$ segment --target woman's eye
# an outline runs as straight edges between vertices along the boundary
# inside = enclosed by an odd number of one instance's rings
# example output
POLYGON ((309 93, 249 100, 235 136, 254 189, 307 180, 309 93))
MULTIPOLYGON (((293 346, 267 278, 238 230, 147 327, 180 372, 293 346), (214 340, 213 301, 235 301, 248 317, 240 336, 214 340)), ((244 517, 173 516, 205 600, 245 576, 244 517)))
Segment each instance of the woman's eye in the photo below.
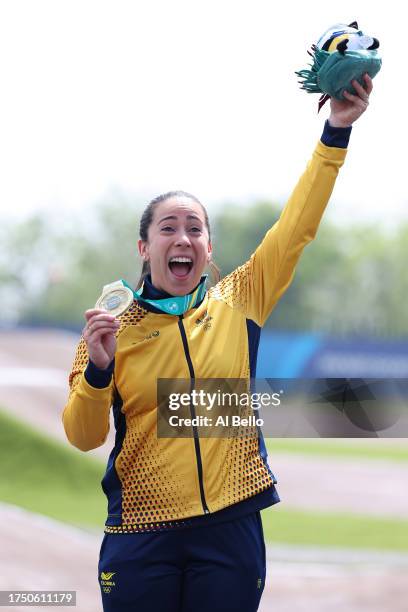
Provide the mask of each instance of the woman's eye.
MULTIPOLYGON (((176 231, 175 228, 174 228, 170 226, 165 226, 160 229, 161 232, 170 233, 176 231)), ((202 231, 203 230, 199 227, 192 227, 187 230, 188 231, 194 233, 201 233, 202 231)))

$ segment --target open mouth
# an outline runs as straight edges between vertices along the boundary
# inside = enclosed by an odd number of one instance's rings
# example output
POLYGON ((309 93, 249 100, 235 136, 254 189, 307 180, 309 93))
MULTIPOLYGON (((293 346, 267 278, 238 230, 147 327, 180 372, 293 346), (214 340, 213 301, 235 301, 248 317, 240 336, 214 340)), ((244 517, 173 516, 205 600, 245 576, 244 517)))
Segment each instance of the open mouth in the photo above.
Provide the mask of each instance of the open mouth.
POLYGON ((173 275, 179 279, 187 278, 193 267, 193 260, 189 257, 172 257, 169 262, 169 268, 173 275))

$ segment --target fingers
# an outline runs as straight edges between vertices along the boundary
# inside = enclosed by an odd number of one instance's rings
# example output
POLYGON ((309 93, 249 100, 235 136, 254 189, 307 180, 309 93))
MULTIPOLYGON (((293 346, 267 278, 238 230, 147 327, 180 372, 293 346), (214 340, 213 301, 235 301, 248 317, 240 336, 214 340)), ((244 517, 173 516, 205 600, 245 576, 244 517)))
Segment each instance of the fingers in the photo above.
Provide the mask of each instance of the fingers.
POLYGON ((359 95, 352 94, 346 90, 343 91, 344 98, 363 111, 366 110, 369 104, 369 94, 356 80, 352 80, 352 84, 359 95))
POLYGON ((352 80, 352 84, 356 91, 360 99, 368 103, 369 99, 369 95, 367 91, 363 88, 357 80, 352 80))
POLYGON ((107 322, 118 321, 114 315, 105 310, 99 309, 90 309, 85 312, 85 318, 87 321, 87 325, 84 327, 88 327, 96 321, 103 321, 107 322))
POLYGON ((87 322, 83 330, 83 336, 86 341, 93 342, 100 339, 104 334, 111 333, 116 333, 120 326, 120 321, 106 311, 97 309, 93 309, 86 311, 85 316, 87 322))
POLYGON ((84 329, 83 337, 88 346, 89 347, 93 347, 98 346, 101 342, 103 337, 110 335, 114 337, 117 331, 117 328, 105 327, 99 327, 101 328, 94 329, 90 331, 84 329))
MULTIPOLYGON (((372 80, 367 73, 362 76, 365 82, 365 88, 355 78, 351 83, 358 95, 354 97, 354 101, 357 101, 359 97, 364 103, 369 104, 369 96, 373 89, 373 85, 372 80)), ((346 98, 351 100, 350 96, 346 98)))
POLYGON ((94 309, 89 309, 85 312, 84 316, 87 321, 96 314, 107 314, 112 317, 114 315, 109 315, 108 311, 103 309, 92 308, 94 309))
MULTIPOLYGON (((354 103, 355 104, 361 105, 364 101, 358 96, 350 93, 346 90, 344 90, 343 95, 347 100, 354 103)), ((365 104, 366 107, 368 104, 368 100, 365 104)))
POLYGON ((363 77, 366 84, 366 90, 368 94, 369 95, 370 95, 373 89, 373 82, 370 76, 366 73, 363 77))
POLYGON ((87 338, 88 337, 96 332, 98 332, 97 336, 103 335, 103 333, 112 332, 116 332, 120 326, 120 322, 116 321, 110 321, 112 322, 101 320, 96 320, 91 323, 86 325, 84 329, 84 337, 86 333, 87 338), (102 329, 102 335, 100 332, 102 329))

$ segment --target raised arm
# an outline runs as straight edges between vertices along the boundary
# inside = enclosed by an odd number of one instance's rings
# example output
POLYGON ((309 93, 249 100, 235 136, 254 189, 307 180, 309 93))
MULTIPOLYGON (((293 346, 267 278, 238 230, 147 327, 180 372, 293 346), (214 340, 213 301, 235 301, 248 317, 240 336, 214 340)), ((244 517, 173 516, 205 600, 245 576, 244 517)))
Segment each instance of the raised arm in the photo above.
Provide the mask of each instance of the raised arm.
POLYGON ((211 290, 215 298, 223 300, 233 307, 241 309, 247 317, 262 326, 276 303, 289 285, 293 277, 296 265, 305 246, 315 237, 319 224, 332 192, 338 172, 344 161, 352 124, 367 108, 369 95, 372 89, 371 78, 365 77, 366 89, 360 86, 356 80, 352 82, 359 96, 347 95, 347 100, 343 101, 331 100, 331 115, 325 125, 322 137, 318 143, 311 159, 291 195, 278 220, 267 233, 264 239, 249 260, 226 277, 211 290))

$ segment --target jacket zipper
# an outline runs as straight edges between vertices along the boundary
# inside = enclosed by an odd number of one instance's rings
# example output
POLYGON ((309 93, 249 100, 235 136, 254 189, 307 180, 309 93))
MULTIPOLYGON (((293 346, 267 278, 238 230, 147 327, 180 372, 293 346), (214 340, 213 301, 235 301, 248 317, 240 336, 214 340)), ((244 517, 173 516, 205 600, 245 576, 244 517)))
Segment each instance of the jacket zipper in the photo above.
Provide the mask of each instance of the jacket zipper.
MULTIPOLYGON (((196 456, 201 500, 202 505, 205 515, 210 513, 206 502, 203 483, 203 471, 198 430, 197 426, 193 426, 193 432, 196 456)), ((195 374, 189 350, 185 329, 183 323, 183 315, 179 315, 178 323, 187 362, 190 374, 191 382, 191 386, 190 390, 193 390, 195 382, 195 374)), ((190 413, 193 420, 196 415, 194 406, 190 403, 190 413)))

